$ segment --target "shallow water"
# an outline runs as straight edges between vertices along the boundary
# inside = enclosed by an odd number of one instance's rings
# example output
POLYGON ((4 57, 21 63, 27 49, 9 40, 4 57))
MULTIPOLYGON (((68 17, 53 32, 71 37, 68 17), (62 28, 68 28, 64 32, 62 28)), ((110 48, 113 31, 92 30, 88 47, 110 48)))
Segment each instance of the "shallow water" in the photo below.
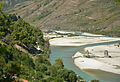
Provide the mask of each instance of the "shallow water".
POLYGON ((74 65, 72 58, 72 57, 75 53, 81 49, 86 48, 84 47, 94 46, 103 45, 107 45, 112 44, 118 42, 116 41, 112 42, 107 42, 94 44, 86 45, 79 47, 67 47, 53 46, 50 47, 51 50, 50 59, 51 64, 54 64, 55 60, 59 58, 61 58, 63 61, 65 68, 70 69, 68 70, 73 70, 76 74, 82 77, 82 78, 88 80, 86 81, 90 80, 97 79, 101 81, 102 82, 120 82, 120 75, 106 72, 98 70, 84 70, 85 72, 82 71, 74 65))
POLYGON ((92 70, 88 69, 83 71, 85 71, 85 72, 91 75, 100 79, 101 81, 106 82, 120 82, 120 75, 118 74, 114 74, 112 73, 99 70, 92 70))

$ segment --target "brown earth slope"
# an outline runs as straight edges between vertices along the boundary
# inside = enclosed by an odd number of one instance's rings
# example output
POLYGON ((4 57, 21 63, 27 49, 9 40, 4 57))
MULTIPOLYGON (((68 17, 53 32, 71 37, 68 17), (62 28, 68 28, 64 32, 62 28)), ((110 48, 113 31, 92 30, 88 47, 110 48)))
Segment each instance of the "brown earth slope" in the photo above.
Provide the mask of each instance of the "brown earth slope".
POLYGON ((120 5, 112 0, 30 0, 17 4, 12 8, 7 11, 10 13, 15 13, 19 15, 27 21, 31 23, 31 25, 47 29, 56 29, 56 30, 60 29, 65 30, 84 31, 89 32, 106 34, 112 36, 116 35, 119 36, 120 30, 120 5))

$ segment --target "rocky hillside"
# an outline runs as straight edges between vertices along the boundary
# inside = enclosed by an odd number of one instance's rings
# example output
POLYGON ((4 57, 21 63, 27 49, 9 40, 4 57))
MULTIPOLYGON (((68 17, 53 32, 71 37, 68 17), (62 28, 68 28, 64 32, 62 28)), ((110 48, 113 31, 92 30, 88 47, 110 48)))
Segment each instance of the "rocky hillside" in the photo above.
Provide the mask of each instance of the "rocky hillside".
POLYGON ((18 15, 19 15, 32 25, 39 27, 53 29, 60 30, 58 29, 67 30, 76 30, 90 32, 95 33, 99 33, 106 34, 112 36, 120 36, 119 34, 120 32, 120 20, 119 22, 120 16, 120 9, 119 11, 120 6, 118 2, 115 2, 115 0, 30 0, 24 1, 26 0, 20 0, 23 1, 23 2, 16 4, 13 8, 8 10, 7 12, 11 13, 15 13, 18 15))

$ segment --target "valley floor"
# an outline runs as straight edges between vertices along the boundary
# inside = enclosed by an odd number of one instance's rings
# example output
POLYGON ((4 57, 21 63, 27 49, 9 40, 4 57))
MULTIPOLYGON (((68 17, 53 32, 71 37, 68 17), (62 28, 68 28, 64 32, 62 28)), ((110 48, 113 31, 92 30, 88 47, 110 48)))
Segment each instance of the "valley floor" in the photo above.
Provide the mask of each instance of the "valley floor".
POLYGON ((75 65, 81 69, 98 69, 104 71, 110 72, 113 73, 120 74, 120 47, 118 47, 114 45, 102 45, 100 46, 88 47, 84 49, 84 52, 89 51, 89 56, 91 56, 91 58, 89 58, 83 56, 87 54, 83 54, 80 52, 78 52, 73 56, 75 65), (108 50, 108 54, 110 57, 105 56, 104 53, 105 50, 108 50))
MULTIPOLYGON (((75 65, 81 69, 98 69, 104 71, 110 72, 118 74, 120 74, 120 47, 118 47, 118 46, 114 44, 115 45, 103 45, 91 47, 85 47, 83 51, 89 54, 89 58, 87 54, 87 57, 85 53, 82 53, 78 51, 72 58, 74 59, 74 61, 75 65), (106 53, 105 50, 107 50, 107 55, 106 57, 104 53, 106 53)), ((80 46, 90 44, 92 44, 106 42, 116 41, 120 40, 120 38, 116 38, 104 37, 92 37, 80 36, 66 37, 65 35, 65 37, 50 39, 50 41, 49 41, 51 46, 80 46)))
POLYGON ((90 44, 100 43, 105 42, 115 41, 120 40, 120 38, 116 38, 104 37, 93 37, 79 36, 76 36, 72 37, 65 37, 50 39, 49 43, 50 41, 50 45, 57 46, 80 46, 90 44))

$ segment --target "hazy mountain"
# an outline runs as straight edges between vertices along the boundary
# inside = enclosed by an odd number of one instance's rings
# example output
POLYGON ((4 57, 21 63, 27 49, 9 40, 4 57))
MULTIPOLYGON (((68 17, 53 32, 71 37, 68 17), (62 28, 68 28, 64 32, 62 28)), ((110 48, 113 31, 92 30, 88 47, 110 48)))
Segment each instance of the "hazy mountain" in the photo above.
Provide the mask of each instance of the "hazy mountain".
POLYGON ((9 1, 9 3, 13 4, 15 5, 12 9, 6 10, 10 13, 17 13, 17 15, 19 15, 27 21, 32 25, 43 28, 55 29, 72 30, 77 30, 90 32, 99 33, 105 34, 106 33, 109 35, 119 35, 120 31, 120 20, 119 22, 120 16, 120 5, 116 2, 113 0, 26 0, 19 0, 21 3, 18 2, 18 0, 6 0, 6 2, 9 1), (14 1, 16 1, 16 3, 14 4, 14 1), (17 3, 19 4, 16 4, 17 3))

